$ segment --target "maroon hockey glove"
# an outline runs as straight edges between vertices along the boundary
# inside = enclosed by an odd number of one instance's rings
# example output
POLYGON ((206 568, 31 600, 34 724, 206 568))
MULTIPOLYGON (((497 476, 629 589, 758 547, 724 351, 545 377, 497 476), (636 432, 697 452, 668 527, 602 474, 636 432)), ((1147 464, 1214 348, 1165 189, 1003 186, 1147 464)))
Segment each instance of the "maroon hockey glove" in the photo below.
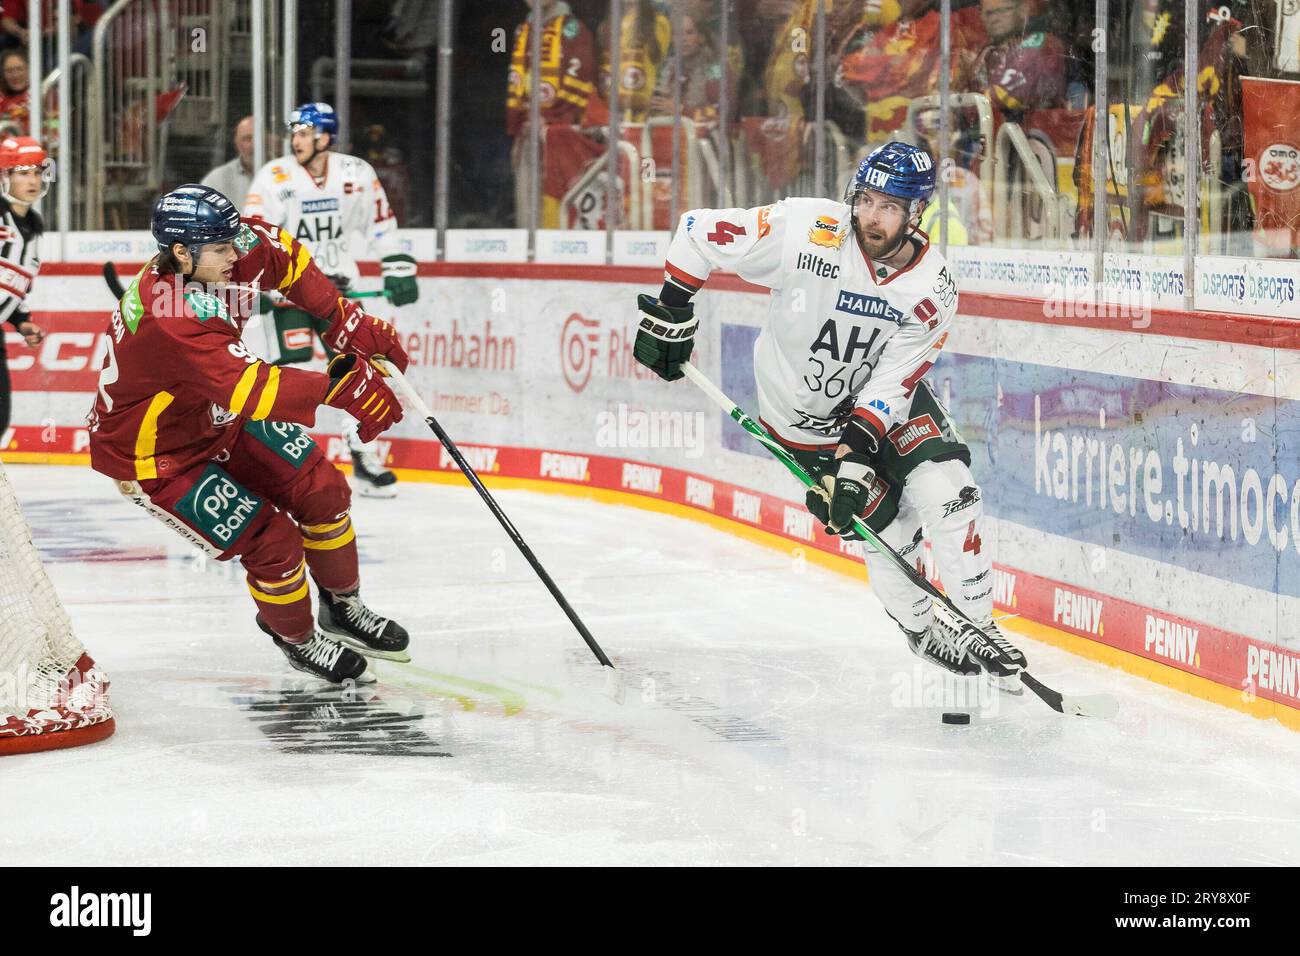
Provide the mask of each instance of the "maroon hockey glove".
POLYGON ((345 411, 359 421, 358 436, 363 444, 372 440, 403 417, 401 408, 394 394, 381 375, 369 361, 362 360, 352 354, 336 355, 329 363, 328 370, 330 384, 324 403, 345 411))
POLYGON ((366 313, 353 302, 339 298, 339 313, 325 332, 324 339, 326 345, 337 352, 354 354, 368 360, 378 355, 386 358, 402 372, 406 371, 409 359, 394 328, 389 323, 366 313))

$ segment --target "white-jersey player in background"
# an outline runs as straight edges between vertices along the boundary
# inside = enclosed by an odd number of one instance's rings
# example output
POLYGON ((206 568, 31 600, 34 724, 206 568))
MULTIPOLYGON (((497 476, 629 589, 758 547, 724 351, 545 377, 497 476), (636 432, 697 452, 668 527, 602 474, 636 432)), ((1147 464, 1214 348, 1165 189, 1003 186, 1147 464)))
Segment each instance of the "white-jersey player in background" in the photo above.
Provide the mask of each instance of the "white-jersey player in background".
MULTIPOLYGON (((330 150, 338 130, 337 115, 328 103, 314 103, 301 106, 289 115, 292 153, 269 161, 255 174, 243 207, 243 215, 259 217, 280 226, 310 249, 314 263, 346 294, 359 277, 357 254, 367 252, 381 262, 385 293, 392 304, 399 307, 418 300, 415 259, 399 251, 396 220, 374 168, 365 160, 330 150)), ((315 337, 323 332, 319 320, 285 302, 270 309, 268 343, 275 364, 293 364, 312 360, 315 337)), ((396 494, 396 478, 379 457, 376 443, 363 444, 358 440, 355 422, 348 420, 343 429, 361 494, 388 498, 396 494)))
MULTIPOLYGON (((1025 659, 992 625, 993 595, 991 555, 981 542, 981 493, 969 469, 970 452, 923 376, 938 358, 957 308, 957 290, 945 260, 916 227, 935 186, 934 163, 926 151, 897 141, 874 150, 860 165, 844 201, 796 197, 757 209, 696 209, 684 214, 669 248, 660 298, 642 294, 637 300, 643 316, 635 347, 636 358, 670 382, 683 376, 680 366, 690 356, 696 322, 690 300, 714 269, 725 269, 772 290, 767 318, 753 348, 760 420, 823 486, 829 500, 810 490, 807 505, 830 532, 857 539, 850 522, 856 514, 886 542, 915 564, 928 537, 942 582, 952 601, 1024 667, 1025 659)), ((872 587, 917 654, 961 675, 990 672, 1005 689, 1018 690, 1017 669, 1010 669, 934 609, 933 600, 886 557, 865 546, 872 587)))

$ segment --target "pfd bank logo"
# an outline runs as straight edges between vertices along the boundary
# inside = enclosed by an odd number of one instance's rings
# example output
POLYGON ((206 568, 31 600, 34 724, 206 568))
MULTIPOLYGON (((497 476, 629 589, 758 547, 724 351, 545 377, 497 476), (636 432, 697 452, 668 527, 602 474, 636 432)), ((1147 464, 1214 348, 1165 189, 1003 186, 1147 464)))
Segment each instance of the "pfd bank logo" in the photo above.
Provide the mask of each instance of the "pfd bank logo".
POLYGON ((130 927, 134 936, 149 936, 151 929, 152 893, 82 893, 77 885, 73 885, 69 893, 56 893, 51 898, 50 924, 54 927, 78 928, 83 927, 130 927))

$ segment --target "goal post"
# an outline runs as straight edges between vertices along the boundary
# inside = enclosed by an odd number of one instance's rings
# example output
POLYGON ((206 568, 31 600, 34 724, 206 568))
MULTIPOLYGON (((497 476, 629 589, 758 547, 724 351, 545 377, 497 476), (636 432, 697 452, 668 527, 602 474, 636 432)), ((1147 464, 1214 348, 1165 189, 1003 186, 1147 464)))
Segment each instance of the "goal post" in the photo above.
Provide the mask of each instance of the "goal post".
POLYGON ((0 463, 0 756, 77 746, 102 740, 114 733, 115 725, 108 697, 109 681, 76 637, 69 618, 43 566, 5 470, 0 463))

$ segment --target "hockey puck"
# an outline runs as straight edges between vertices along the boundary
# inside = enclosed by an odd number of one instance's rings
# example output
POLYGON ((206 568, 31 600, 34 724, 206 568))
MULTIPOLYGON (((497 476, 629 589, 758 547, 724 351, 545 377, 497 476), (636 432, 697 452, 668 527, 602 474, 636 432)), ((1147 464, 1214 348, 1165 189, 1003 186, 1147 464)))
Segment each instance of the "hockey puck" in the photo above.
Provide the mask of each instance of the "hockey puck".
POLYGON ((946 712, 942 714, 942 722, 946 724, 961 725, 965 725, 970 723, 970 714, 961 712, 946 712))

